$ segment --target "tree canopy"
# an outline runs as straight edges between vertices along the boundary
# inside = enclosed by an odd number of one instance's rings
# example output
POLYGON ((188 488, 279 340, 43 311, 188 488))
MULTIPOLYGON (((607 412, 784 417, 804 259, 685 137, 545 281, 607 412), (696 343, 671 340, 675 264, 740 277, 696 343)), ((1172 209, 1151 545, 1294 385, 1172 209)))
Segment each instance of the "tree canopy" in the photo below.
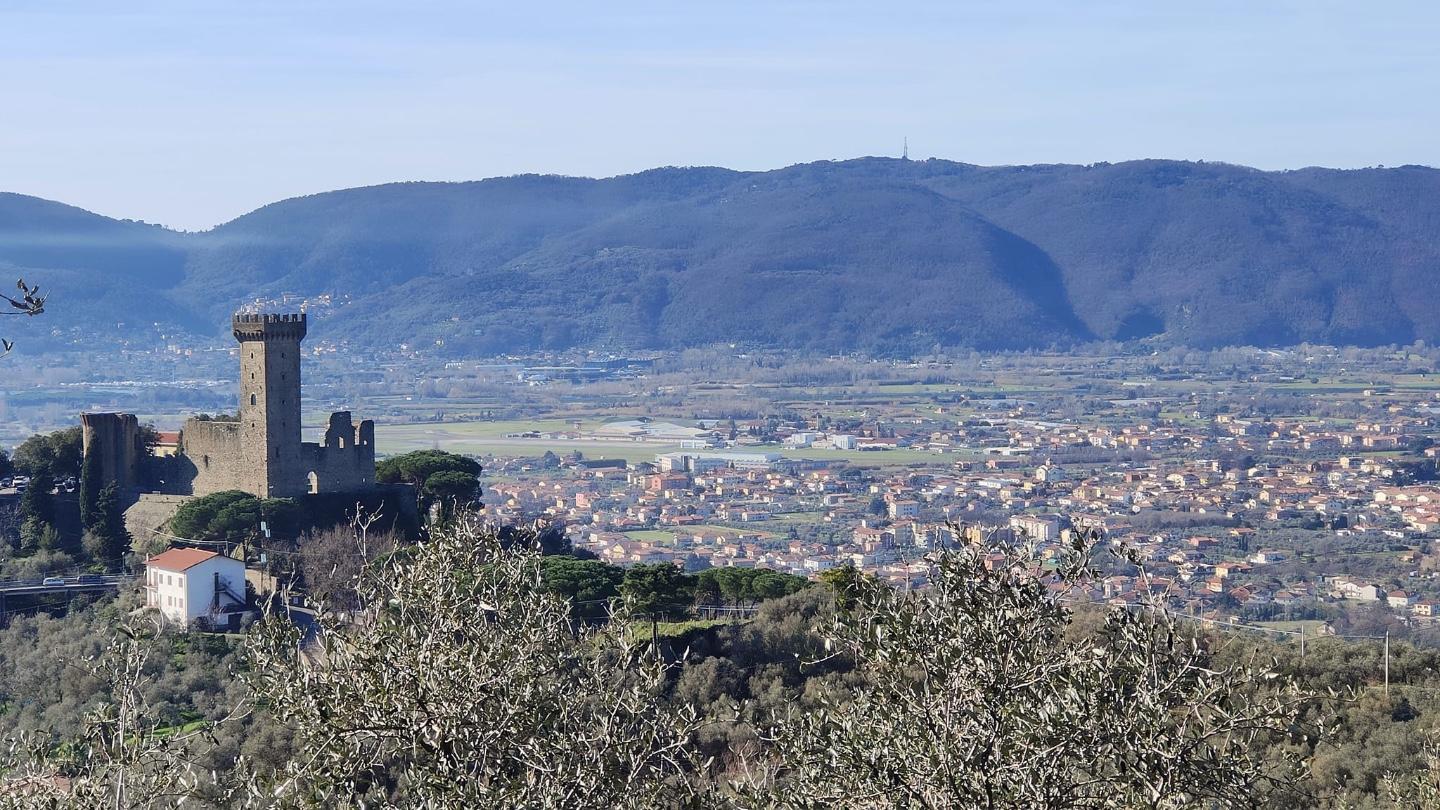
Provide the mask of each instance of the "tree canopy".
POLYGON ((83 436, 81 427, 75 426, 50 433, 33 435, 16 447, 12 460, 15 467, 28 476, 47 475, 54 480, 80 476, 83 452, 83 436))
MULTIPOLYGON (((54 729, 57 737, 23 737, 0 751, 0 772, 36 786, 22 801, 0 792, 0 806, 275 806, 804 807, 1049 807, 1082 810, 1141 807, 1428 807, 1438 794, 1423 742, 1440 712, 1440 699, 1423 687, 1390 697, 1375 689, 1335 703, 1301 690, 1289 676, 1359 685, 1378 664, 1379 645, 1323 639, 1301 660, 1293 646, 1245 636, 1216 637, 1170 618, 1160 606, 1072 610, 1055 595, 1094 580, 1086 548, 1044 570, 1030 549, 959 548, 931 554, 931 588, 910 593, 856 577, 848 606, 817 586, 763 604, 752 619, 689 628, 670 650, 631 633, 629 622, 577 623, 562 591, 608 593, 615 581, 606 566, 538 556, 539 544, 456 519, 439 527, 428 541, 355 567, 356 605, 369 606, 343 621, 324 613, 312 648, 283 614, 253 627, 233 661, 185 647, 229 643, 207 636, 130 634, 108 648, 97 627, 53 655, 15 634, 59 626, 48 618, 18 620, 0 636, 0 663, 12 702, 0 721, 5 730, 54 729), (1345 724, 1328 723, 1329 707, 1345 711, 1345 724)), ((1433 678, 1438 652, 1392 649, 1395 678, 1433 678)), ((648 566, 629 584, 664 594, 685 580, 677 569, 648 566)))
POLYGON ((583 560, 563 555, 542 556, 542 580, 546 591, 569 601, 575 617, 596 620, 608 618, 612 601, 620 596, 619 588, 624 576, 624 569, 596 560, 583 560))
POLYGON ((684 775, 694 770, 686 743, 702 724, 694 710, 655 702, 666 681, 664 665, 639 653, 610 627, 575 632, 565 600, 536 588, 544 564, 536 551, 506 550, 495 533, 450 523, 442 533, 404 555, 391 556, 376 576, 361 579, 362 602, 385 607, 370 621, 345 626, 322 618, 321 649, 303 661, 294 626, 284 621, 268 621, 247 644, 251 687, 293 727, 305 755, 290 761, 273 792, 283 803, 330 807, 341 796, 356 803, 440 807, 683 807, 698 790, 684 775))
POLYGON ((777 711, 773 733, 778 755, 774 782, 759 785, 750 795, 757 804, 784 807, 865 806, 946 807, 1153 807, 1250 806, 1261 795, 1283 796, 1304 773, 1299 757, 1267 758, 1264 748, 1319 738, 1320 726, 1303 722, 1316 700, 1259 665, 1220 666, 1160 608, 1111 610, 1099 631, 1076 638, 1069 634, 1071 615, 1050 586, 1078 587, 1092 578, 1087 548, 1069 558, 1055 577, 1037 575, 1039 558, 1030 548, 1004 549, 1005 563, 987 567, 985 556, 996 549, 973 546, 938 554, 927 591, 906 594, 871 580, 857 579, 853 605, 835 613, 826 634, 828 651, 852 658, 863 681, 855 692, 821 694, 816 708, 777 711))
POLYGON ((638 564, 626 569, 619 588, 620 594, 624 598, 627 611, 636 616, 682 616, 687 613, 694 597, 695 579, 673 563, 638 564))
POLYGON ((420 450, 384 459, 376 465, 376 480, 382 483, 411 483, 423 487, 430 477, 440 472, 456 472, 478 477, 481 471, 481 465, 468 457, 439 450, 420 450))
POLYGON ((300 507, 291 499, 260 499, 249 493, 231 490, 194 498, 182 504, 170 521, 170 532, 185 539, 200 541, 221 541, 237 543, 261 537, 260 522, 265 521, 272 534, 278 536, 292 536, 296 530, 300 516, 300 507))
POLYGON ((754 603, 774 599, 794 593, 813 584, 806 578, 762 568, 709 568, 701 571, 695 575, 695 598, 697 602, 740 604, 754 603))
POLYGON ((448 515, 457 507, 467 507, 481 495, 479 476, 482 468, 479 463, 465 456, 438 450, 420 450, 388 458, 377 463, 376 476, 380 483, 409 483, 415 485, 421 506, 441 505, 448 515))
POLYGON ((93 510, 88 516, 91 520, 84 527, 83 546, 86 553, 93 562, 103 566, 108 570, 118 569, 125 553, 131 548, 131 538, 124 522, 124 505, 118 484, 112 481, 99 490, 93 510))

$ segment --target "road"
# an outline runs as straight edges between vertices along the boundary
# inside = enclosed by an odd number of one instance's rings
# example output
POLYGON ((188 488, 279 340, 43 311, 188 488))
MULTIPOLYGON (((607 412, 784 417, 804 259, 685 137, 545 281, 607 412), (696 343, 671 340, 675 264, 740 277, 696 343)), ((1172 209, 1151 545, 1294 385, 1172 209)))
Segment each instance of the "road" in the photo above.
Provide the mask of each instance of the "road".
POLYGON ((0 582, 0 595, 6 596, 114 590, 136 578, 130 575, 107 575, 100 577, 98 581, 81 583, 77 577, 66 577, 64 583, 59 585, 46 585, 40 580, 16 580, 0 582))

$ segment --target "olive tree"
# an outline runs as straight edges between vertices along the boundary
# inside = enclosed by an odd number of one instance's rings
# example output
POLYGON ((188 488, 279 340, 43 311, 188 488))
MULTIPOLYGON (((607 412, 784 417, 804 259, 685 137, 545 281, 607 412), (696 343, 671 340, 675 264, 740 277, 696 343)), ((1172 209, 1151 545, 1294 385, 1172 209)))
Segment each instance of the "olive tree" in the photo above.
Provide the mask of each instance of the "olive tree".
POLYGON ((312 643, 286 621, 272 618, 251 632, 247 669, 255 699, 293 726, 302 755, 279 776, 274 795, 285 804, 328 807, 337 805, 602 807, 619 806, 676 806, 699 801, 687 744, 701 724, 692 710, 671 707, 659 698, 665 683, 663 666, 627 644, 618 628, 589 629, 572 623, 569 604, 543 588, 541 555, 463 518, 421 544, 392 555, 363 570, 355 589, 368 609, 345 625, 322 614, 312 643))
POLYGON ((795 807, 1035 807, 1062 808, 1247 806, 1286 784, 1300 757, 1267 761, 1263 745, 1288 742, 1310 700, 1261 666, 1215 667, 1201 644, 1158 605, 1112 609, 1097 632, 1072 634, 1064 593, 1089 578, 1094 539, 1081 536, 1055 573, 1043 573, 1033 546, 1006 547, 997 566, 994 547, 975 545, 934 554, 929 589, 908 594, 861 577, 853 585, 853 603, 838 609, 824 631, 830 654, 852 658, 865 683, 857 691, 823 694, 817 707, 780 714, 769 731, 773 768, 755 770, 744 790, 752 804, 795 807))
POLYGON ((215 748, 214 731, 236 720, 241 708, 220 719, 197 722, 188 728, 164 727, 154 706, 148 704, 144 693, 154 684, 156 667, 149 642, 158 628, 140 623, 120 627, 110 644, 97 655, 72 663, 100 683, 106 698, 86 712, 79 734, 63 737, 53 731, 20 733, 9 738, 0 753, 0 773, 4 773, 0 810, 46 808, 64 809, 264 806, 265 798, 244 762, 222 777, 196 764, 204 752, 215 748))
POLYGON ((1382 795, 1396 808, 1429 808, 1440 807, 1440 734, 1432 730, 1426 737, 1424 748, 1426 767, 1418 772, 1387 774, 1382 781, 1382 795))

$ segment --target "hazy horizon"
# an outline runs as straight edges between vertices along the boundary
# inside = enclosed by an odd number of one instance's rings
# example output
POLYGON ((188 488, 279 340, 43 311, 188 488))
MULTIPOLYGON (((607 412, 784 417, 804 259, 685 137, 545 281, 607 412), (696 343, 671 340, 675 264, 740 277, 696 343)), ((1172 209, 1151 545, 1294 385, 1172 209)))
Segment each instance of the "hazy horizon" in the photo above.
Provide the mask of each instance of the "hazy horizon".
POLYGON ((1355 7, 1337 3, 1219 4, 1198 8, 1115 2, 1079 7, 1050 0, 965 5, 916 2, 884 14, 854 3, 735 4, 706 9, 646 4, 510 8, 434 2, 392 7, 382 3, 258 4, 224 8, 163 1, 115 7, 85 0, 62 9, 32 1, 0 11, 0 59, 11 125, 0 131, 0 189, 61 201, 107 215, 193 230, 210 228, 272 201, 330 190, 402 181, 461 181, 529 173, 605 177, 669 165, 717 165, 749 171, 865 155, 898 155, 907 136, 912 158, 938 157, 983 165, 1116 162, 1147 157, 1226 162, 1264 169, 1440 164, 1439 113, 1423 101, 1440 91, 1440 8, 1410 1, 1355 7))

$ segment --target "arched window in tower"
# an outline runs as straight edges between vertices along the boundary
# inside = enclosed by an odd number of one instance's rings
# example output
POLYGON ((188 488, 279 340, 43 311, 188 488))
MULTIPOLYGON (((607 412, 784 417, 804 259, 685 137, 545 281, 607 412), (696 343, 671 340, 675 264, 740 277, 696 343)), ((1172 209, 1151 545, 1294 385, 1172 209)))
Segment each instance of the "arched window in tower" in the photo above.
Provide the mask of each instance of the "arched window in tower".
POLYGON ((254 406, 257 405, 257 396, 254 392, 250 396, 250 405, 254 406))
POLYGON ((319 494, 319 480, 316 471, 312 471, 308 474, 309 490, 310 494, 319 494))

